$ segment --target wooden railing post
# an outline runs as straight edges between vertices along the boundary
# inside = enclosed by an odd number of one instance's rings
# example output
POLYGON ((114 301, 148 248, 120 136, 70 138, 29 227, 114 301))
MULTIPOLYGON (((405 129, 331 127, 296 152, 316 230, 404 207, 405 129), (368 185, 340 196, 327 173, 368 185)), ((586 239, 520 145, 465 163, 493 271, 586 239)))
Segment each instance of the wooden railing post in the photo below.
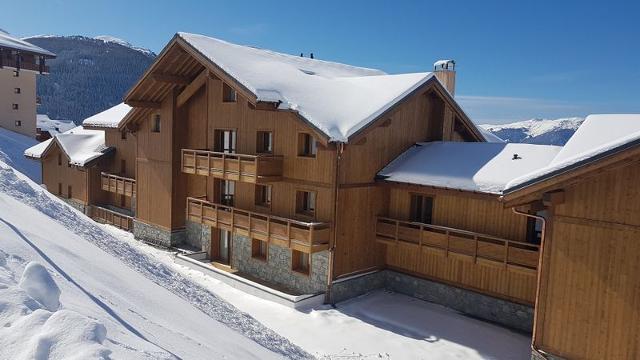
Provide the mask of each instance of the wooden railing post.
POLYGON ((450 234, 449 230, 446 230, 446 256, 447 258, 449 254, 450 244, 450 234))
POLYGON ((508 263, 509 249, 509 242, 507 241, 505 241, 505 248, 504 265, 506 269, 508 263))
POLYGON ((252 213, 250 212, 248 212, 248 234, 249 238, 252 238, 252 213))
POLYGON ((287 221, 287 231, 288 247, 291 248, 291 235, 290 231, 291 229, 291 225, 290 221, 287 221))
POLYGON ((267 216, 267 244, 271 243, 270 242, 271 237, 270 226, 270 222, 271 216, 267 216))
POLYGON ((395 223, 395 241, 397 245, 399 241, 399 221, 396 220, 395 223))
POLYGON ((478 245, 478 236, 476 235, 474 235, 474 263, 477 263, 478 245))
POLYGON ((313 240, 314 230, 315 227, 313 225, 309 227, 308 242, 310 247, 313 246, 314 242, 313 240))
POLYGON ((424 227, 421 223, 420 228, 419 245, 419 249, 421 250, 422 248, 423 238, 424 228, 424 227))

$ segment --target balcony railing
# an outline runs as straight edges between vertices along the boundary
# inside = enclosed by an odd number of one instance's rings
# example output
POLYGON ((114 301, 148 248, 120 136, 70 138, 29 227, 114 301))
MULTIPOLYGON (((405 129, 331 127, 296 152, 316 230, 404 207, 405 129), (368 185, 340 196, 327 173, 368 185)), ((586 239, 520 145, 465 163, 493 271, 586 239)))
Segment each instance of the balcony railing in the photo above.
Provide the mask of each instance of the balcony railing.
POLYGON ((283 165, 283 156, 262 154, 258 155, 235 154, 202 150, 182 149, 182 169, 183 173, 211 176, 222 179, 253 183, 276 181, 282 177, 283 165))
POLYGON ((134 179, 121 176, 113 174, 102 172, 101 177, 102 189, 105 191, 112 192, 120 195, 124 195, 130 197, 135 196, 136 192, 136 180, 134 179))
POLYGON ((40 72, 47 74, 49 73, 49 66, 45 65, 41 65, 37 63, 25 61, 21 61, 19 65, 15 58, 5 58, 0 59, 2 60, 2 67, 5 67, 23 70, 33 71, 40 72))
POLYGON ((318 222, 306 222, 244 210, 228 206, 212 203, 202 199, 190 197, 187 200, 187 219, 194 222, 211 226, 221 229, 228 230, 241 235, 269 242, 296 250, 311 253, 328 249, 330 237, 330 224, 318 222))
POLYGON ((388 244, 412 244, 421 249, 426 248, 433 250, 445 256, 453 255, 472 260, 476 263, 483 263, 532 271, 536 271, 539 257, 539 245, 509 240, 483 234, 452 228, 415 222, 404 221, 378 216, 376 224, 376 241, 388 244))
POLYGON ((132 231, 133 225, 133 218, 130 216, 99 206, 92 206, 91 211, 91 217, 95 220, 99 222, 109 224, 117 227, 124 230, 128 231, 132 231))

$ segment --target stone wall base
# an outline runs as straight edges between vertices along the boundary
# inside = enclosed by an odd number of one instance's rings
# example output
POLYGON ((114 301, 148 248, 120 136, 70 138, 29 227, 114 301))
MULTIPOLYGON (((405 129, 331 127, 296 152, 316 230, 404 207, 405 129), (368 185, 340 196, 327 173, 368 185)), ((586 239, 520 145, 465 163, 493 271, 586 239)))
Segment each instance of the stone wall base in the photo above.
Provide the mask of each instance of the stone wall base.
POLYGON ((439 304, 473 317, 492 322, 514 329, 530 333, 533 325, 533 308, 526 305, 520 304, 449 285, 416 277, 406 274, 390 270, 383 270, 335 281, 331 289, 331 302, 334 303, 358 296, 373 290, 383 288, 434 303, 439 304))
POLYGON ((185 244, 199 251, 204 251, 208 254, 210 252, 211 226, 201 224, 187 220, 185 224, 186 225, 185 230, 185 244))
POLYGON ((169 231, 156 226, 145 223, 134 219, 133 222, 133 233, 135 238, 142 241, 155 245, 165 247, 171 247, 184 242, 186 237, 185 230, 183 229, 175 231, 169 231))
POLYGON ((252 253, 251 239, 247 237, 235 234, 233 238, 232 247, 232 267, 239 270, 240 272, 245 273, 267 282, 275 284, 290 292, 300 294, 312 294, 321 293, 326 291, 328 265, 328 251, 317 252, 311 255, 309 274, 303 274, 292 270, 292 257, 290 249, 270 244, 268 250, 268 254, 265 260, 253 258, 252 253))

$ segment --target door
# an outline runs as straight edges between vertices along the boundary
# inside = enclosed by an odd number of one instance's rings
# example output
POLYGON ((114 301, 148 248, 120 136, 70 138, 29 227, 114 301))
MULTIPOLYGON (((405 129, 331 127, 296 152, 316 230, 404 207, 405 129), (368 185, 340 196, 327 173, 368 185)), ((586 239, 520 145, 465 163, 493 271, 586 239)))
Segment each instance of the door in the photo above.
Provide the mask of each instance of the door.
POLYGON ((231 247, 232 236, 230 231, 219 229, 212 228, 211 235, 211 253, 210 255, 212 260, 226 265, 230 265, 231 247))
POLYGON ((218 195, 217 199, 220 204, 232 207, 234 206, 235 182, 228 180, 222 180, 216 179, 215 183, 217 188, 217 195, 218 195))

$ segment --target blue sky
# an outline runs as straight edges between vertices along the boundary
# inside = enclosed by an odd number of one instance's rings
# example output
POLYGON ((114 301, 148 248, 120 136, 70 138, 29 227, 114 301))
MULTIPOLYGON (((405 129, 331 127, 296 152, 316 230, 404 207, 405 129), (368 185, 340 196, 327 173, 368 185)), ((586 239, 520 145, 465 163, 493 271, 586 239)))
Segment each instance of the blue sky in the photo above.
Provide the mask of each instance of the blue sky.
POLYGON ((101 1, 73 0, 19 1, 1 0, 0 27, 16 35, 50 34, 95 36, 109 34, 158 52, 176 31, 200 33, 243 44, 248 44, 294 54, 314 52, 317 58, 382 69, 390 73, 430 71, 434 60, 453 57, 458 64, 456 97, 475 122, 502 122, 537 117, 552 118, 610 112, 615 113, 640 112, 640 2, 540 1, 345 1, 225 1, 101 1))

